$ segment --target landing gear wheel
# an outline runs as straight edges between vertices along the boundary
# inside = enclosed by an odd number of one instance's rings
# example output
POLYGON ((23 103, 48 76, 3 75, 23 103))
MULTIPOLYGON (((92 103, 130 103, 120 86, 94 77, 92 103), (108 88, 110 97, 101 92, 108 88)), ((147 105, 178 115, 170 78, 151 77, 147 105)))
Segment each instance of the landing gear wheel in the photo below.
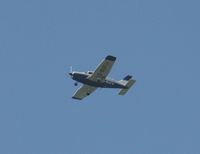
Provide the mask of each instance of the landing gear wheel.
POLYGON ((75 86, 79 86, 78 85, 77 81, 76 83, 74 83, 75 86))

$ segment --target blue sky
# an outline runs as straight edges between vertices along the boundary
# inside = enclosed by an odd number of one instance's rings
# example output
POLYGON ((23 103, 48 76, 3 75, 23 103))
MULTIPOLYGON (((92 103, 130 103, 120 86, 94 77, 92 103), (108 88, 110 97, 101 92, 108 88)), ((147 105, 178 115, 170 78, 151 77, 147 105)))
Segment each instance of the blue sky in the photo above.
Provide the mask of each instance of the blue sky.
POLYGON ((200 100, 199 96, 200 78, 200 47, 199 43, 200 39, 199 1, 173 0, 162 1, 156 0, 138 0, 134 1, 106 0, 97 1, 93 0, 64 0, 39 0, 30 1, 20 0, 0 0, 0 153, 9 154, 112 154, 200 154, 200 127, 199 116, 200 100), (72 65, 74 70, 81 71, 94 70, 97 64, 108 54, 115 55, 117 59, 110 76, 118 80, 131 73, 137 81, 134 87, 123 97, 117 95, 118 90, 102 89, 98 90, 89 97, 80 102, 70 99, 76 89, 73 84, 74 82, 66 75, 72 65))

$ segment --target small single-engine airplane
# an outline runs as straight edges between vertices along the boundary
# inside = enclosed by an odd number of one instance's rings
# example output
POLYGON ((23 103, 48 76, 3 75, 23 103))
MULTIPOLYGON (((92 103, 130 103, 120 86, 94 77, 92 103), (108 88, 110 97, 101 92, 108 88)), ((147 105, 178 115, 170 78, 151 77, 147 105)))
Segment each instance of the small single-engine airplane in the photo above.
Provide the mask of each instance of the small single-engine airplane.
POLYGON ((116 57, 109 55, 97 66, 97 67, 95 71, 81 72, 73 72, 71 68, 71 70, 69 74, 73 80, 77 81, 74 85, 77 86, 78 84, 77 82, 79 82, 83 84, 75 93, 73 97, 71 98, 81 100, 87 96, 88 96, 98 88, 117 88, 121 89, 119 93, 119 95, 124 95, 136 81, 137 80, 132 79, 132 77, 131 75, 127 75, 123 80, 117 81, 107 78, 107 76, 109 73, 113 65, 116 60, 116 57))

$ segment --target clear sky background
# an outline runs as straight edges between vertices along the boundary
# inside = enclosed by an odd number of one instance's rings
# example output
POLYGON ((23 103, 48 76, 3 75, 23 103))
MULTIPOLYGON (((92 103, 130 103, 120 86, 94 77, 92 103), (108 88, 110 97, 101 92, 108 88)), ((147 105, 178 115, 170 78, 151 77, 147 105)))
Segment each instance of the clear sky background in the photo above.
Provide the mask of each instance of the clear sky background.
POLYGON ((200 154, 200 44, 200 2, 196 0, 134 0, 98 0, 55 0, 0 0, 0 154, 7 154, 142 154, 200 154), (81 101, 70 99, 77 88, 67 74, 71 65, 75 70, 80 71, 94 70, 101 60, 109 54, 114 55, 117 59, 110 76, 118 80, 131 73, 137 81, 134 87, 124 96, 118 96, 118 90, 102 89, 98 90, 89 97, 81 101))

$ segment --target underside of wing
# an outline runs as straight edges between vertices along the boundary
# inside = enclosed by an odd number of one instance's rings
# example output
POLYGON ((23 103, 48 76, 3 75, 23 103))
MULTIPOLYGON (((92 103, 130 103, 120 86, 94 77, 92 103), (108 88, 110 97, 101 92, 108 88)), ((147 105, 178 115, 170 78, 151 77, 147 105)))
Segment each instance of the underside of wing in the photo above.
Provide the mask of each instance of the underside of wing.
POLYGON ((100 81, 105 80, 105 79, 110 72, 113 65, 116 60, 116 57, 112 56, 108 55, 110 56, 108 56, 99 64, 94 72, 89 78, 91 80, 96 81, 100 81))
POLYGON ((96 90, 96 87, 93 87, 88 85, 84 85, 82 86, 77 90, 72 98, 75 99, 81 100, 87 96, 89 95, 96 90))

